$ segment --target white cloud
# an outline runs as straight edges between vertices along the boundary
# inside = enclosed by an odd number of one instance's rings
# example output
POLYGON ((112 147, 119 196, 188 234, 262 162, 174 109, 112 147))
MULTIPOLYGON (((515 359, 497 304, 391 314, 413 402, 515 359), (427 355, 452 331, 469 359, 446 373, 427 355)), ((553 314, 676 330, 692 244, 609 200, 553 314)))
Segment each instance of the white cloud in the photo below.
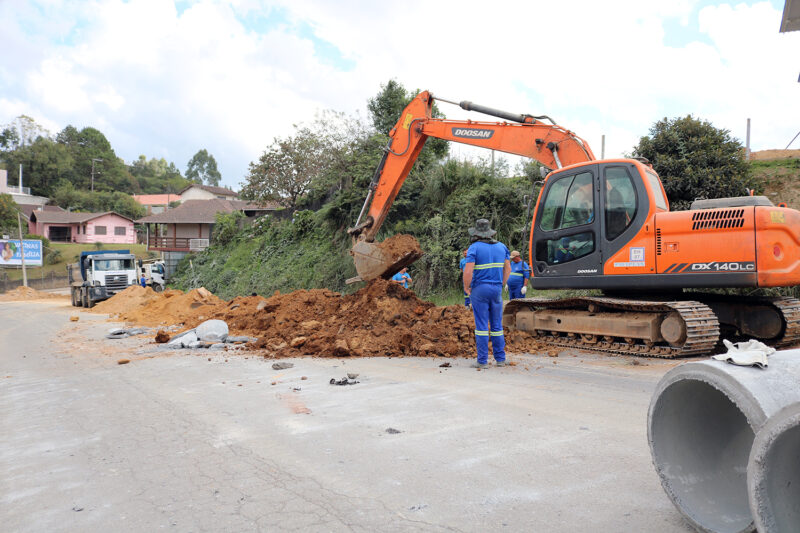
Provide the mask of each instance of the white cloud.
MULTIPOLYGON (((599 157, 601 135, 607 135, 606 156, 626 154, 657 119, 693 113, 743 138, 746 117, 753 118, 753 148, 782 148, 800 127, 797 74, 800 34, 778 34, 780 12, 769 3, 727 4, 697 8, 697 2, 584 1, 560 2, 426 2, 415 0, 401 4, 353 1, 283 0, 272 2, 199 0, 180 12, 172 2, 161 0, 61 1, 0 3, 0 18, 6 21, 0 44, 13 52, 0 57, 0 123, 24 112, 56 131, 68 124, 99 127, 126 161, 143 154, 173 161, 182 168, 197 149, 206 148, 218 159, 226 185, 238 186, 249 165, 275 137, 292 134, 292 124, 311 120, 320 109, 361 112, 382 83, 394 77, 408 88, 425 88, 450 99, 466 99, 517 113, 547 114, 589 141, 599 157), (310 27, 317 38, 332 44, 353 67, 341 70, 319 54, 301 27, 310 27), (698 40, 681 47, 665 47, 665 18, 678 22, 688 33, 699 27, 698 40), (246 23, 272 12, 287 21, 257 31, 246 23)), ((443 110, 452 118, 482 118, 446 105, 443 110)))

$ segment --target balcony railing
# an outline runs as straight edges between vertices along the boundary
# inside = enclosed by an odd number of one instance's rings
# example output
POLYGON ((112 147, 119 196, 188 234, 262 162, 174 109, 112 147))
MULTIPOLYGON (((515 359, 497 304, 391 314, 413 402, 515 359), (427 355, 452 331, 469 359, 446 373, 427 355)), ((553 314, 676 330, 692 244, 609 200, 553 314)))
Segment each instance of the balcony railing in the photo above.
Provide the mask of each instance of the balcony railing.
POLYGON ((149 249, 163 251, 201 251, 209 246, 209 239, 190 238, 180 237, 164 237, 150 236, 147 244, 149 249))

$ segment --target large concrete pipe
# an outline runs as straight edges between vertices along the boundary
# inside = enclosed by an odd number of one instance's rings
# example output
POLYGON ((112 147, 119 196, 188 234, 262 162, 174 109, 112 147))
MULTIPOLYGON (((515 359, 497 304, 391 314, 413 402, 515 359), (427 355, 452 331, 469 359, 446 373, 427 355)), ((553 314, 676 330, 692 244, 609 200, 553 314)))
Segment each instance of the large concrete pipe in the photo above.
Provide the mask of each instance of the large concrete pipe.
POLYGON ((669 498, 689 522, 700 531, 727 533, 753 532, 754 524, 748 501, 747 480, 747 465, 755 435, 769 417, 788 405, 800 401, 800 350, 774 353, 769 359, 769 367, 763 370, 749 367, 741 367, 714 360, 685 363, 669 371, 658 384, 651 402, 648 417, 648 438, 654 465, 669 498))
POLYGON ((752 449, 748 465, 748 487, 750 508, 759 532, 766 533, 800 532, 800 404, 794 404, 784 408, 770 418, 757 434, 752 449))

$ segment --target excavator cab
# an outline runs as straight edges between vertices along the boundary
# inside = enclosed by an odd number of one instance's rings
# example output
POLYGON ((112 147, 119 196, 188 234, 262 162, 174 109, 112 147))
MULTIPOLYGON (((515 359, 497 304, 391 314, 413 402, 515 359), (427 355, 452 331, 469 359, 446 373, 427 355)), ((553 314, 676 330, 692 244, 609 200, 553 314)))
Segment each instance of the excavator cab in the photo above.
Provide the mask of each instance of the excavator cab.
MULTIPOLYGON (((535 288, 569 288, 582 287, 601 288, 605 260, 633 241, 642 230, 656 203, 650 201, 650 193, 642 176, 645 171, 640 162, 632 160, 614 160, 600 163, 592 162, 573 166, 550 174, 544 186, 535 212, 529 252, 534 275, 531 281, 535 288)), ((647 247, 635 247, 629 254, 629 267, 644 267, 647 247)), ((660 184, 656 194, 663 195, 660 184)))

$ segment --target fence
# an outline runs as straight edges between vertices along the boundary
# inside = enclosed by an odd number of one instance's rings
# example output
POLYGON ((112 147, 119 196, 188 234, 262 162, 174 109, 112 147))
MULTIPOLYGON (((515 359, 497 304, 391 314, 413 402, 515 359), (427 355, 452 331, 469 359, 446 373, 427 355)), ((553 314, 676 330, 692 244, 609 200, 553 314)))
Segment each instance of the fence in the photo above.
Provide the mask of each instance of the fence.
MULTIPOLYGON (((48 274, 34 277, 28 276, 28 287, 39 290, 65 288, 69 286, 69 281, 67 275, 59 275, 54 272, 48 274)), ((9 280, 6 272, 0 273, 0 293, 11 291, 23 285, 23 280, 9 280)))

